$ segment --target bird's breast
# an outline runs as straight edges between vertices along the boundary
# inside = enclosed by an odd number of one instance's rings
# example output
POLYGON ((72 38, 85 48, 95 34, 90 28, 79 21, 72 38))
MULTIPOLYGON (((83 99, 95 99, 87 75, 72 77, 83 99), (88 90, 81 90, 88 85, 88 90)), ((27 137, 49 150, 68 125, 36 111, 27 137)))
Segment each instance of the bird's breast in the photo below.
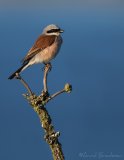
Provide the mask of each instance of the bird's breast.
POLYGON ((35 63, 46 63, 50 62, 53 58, 55 58, 59 51, 62 43, 62 39, 60 36, 56 38, 55 42, 51 45, 47 47, 36 55, 35 58, 35 63))

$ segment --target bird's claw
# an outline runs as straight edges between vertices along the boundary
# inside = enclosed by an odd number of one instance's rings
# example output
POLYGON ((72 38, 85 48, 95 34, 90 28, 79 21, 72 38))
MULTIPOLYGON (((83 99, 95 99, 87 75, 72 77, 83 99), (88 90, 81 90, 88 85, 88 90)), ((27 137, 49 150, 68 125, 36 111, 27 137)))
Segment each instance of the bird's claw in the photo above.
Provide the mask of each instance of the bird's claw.
POLYGON ((16 73, 15 76, 16 79, 21 79, 21 77, 19 73, 16 73))
POLYGON ((42 70, 44 71, 47 70, 51 71, 52 67, 51 63, 47 63, 47 65, 46 63, 42 70))

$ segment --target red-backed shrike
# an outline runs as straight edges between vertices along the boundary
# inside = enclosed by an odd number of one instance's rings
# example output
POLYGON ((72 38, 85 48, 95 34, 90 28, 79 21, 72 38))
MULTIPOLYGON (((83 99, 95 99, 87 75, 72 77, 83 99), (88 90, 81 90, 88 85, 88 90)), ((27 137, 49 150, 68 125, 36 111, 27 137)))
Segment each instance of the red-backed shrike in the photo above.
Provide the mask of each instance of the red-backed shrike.
POLYGON ((23 62, 21 67, 12 74, 9 78, 9 79, 13 79, 16 75, 24 70, 28 67, 34 64, 41 63, 47 64, 48 63, 54 58, 55 58, 58 53, 62 43, 62 38, 59 34, 63 32, 57 25, 52 24, 45 27, 42 33, 36 41, 33 46, 28 52, 26 56, 24 57, 23 62))

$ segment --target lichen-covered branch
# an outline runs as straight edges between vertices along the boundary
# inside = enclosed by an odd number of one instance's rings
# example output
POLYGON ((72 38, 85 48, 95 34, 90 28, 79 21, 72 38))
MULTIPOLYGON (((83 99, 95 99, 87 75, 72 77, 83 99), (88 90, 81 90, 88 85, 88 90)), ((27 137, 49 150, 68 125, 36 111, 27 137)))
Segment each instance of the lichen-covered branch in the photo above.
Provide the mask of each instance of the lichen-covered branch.
POLYGON ((55 131, 54 128, 53 124, 52 126, 52 121, 50 116, 44 105, 45 104, 44 101, 41 100, 41 97, 38 97, 34 95, 33 97, 27 96, 24 97, 29 101, 29 102, 33 108, 34 110, 37 114, 40 120, 42 128, 44 129, 45 133, 44 138, 49 145, 51 149, 53 157, 54 160, 64 160, 64 155, 62 151, 62 147, 58 140, 58 135, 59 137, 60 133, 55 131))
POLYGON ((47 77, 49 70, 50 72, 51 66, 52 65, 46 65, 44 71, 44 75, 43 82, 44 88, 41 94, 41 95, 38 96, 33 93, 27 84, 21 77, 19 74, 17 79, 19 79, 21 81, 28 91, 29 94, 23 94, 26 99, 27 99, 29 103, 37 114, 40 120, 42 128, 43 128, 45 133, 44 138, 49 145, 52 153, 53 157, 54 160, 64 160, 64 155, 62 150, 62 146, 59 141, 58 138, 60 136, 60 132, 56 132, 53 125, 52 124, 52 120, 45 107, 45 106, 49 101, 53 99, 60 94, 65 92, 70 93, 72 89, 72 86, 70 84, 66 84, 64 88, 64 89, 61 90, 52 95, 49 95, 48 91, 47 82, 47 77))

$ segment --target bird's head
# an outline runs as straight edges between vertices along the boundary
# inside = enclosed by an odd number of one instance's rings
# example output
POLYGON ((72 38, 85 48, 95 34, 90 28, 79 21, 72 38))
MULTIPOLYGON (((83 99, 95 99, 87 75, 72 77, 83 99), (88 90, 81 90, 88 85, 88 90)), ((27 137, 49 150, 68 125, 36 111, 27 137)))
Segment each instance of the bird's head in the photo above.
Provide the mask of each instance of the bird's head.
POLYGON ((48 35, 54 35, 58 36, 65 31, 61 29, 59 29, 61 28, 56 25, 52 24, 47 26, 46 26, 43 31, 43 34, 48 35))

